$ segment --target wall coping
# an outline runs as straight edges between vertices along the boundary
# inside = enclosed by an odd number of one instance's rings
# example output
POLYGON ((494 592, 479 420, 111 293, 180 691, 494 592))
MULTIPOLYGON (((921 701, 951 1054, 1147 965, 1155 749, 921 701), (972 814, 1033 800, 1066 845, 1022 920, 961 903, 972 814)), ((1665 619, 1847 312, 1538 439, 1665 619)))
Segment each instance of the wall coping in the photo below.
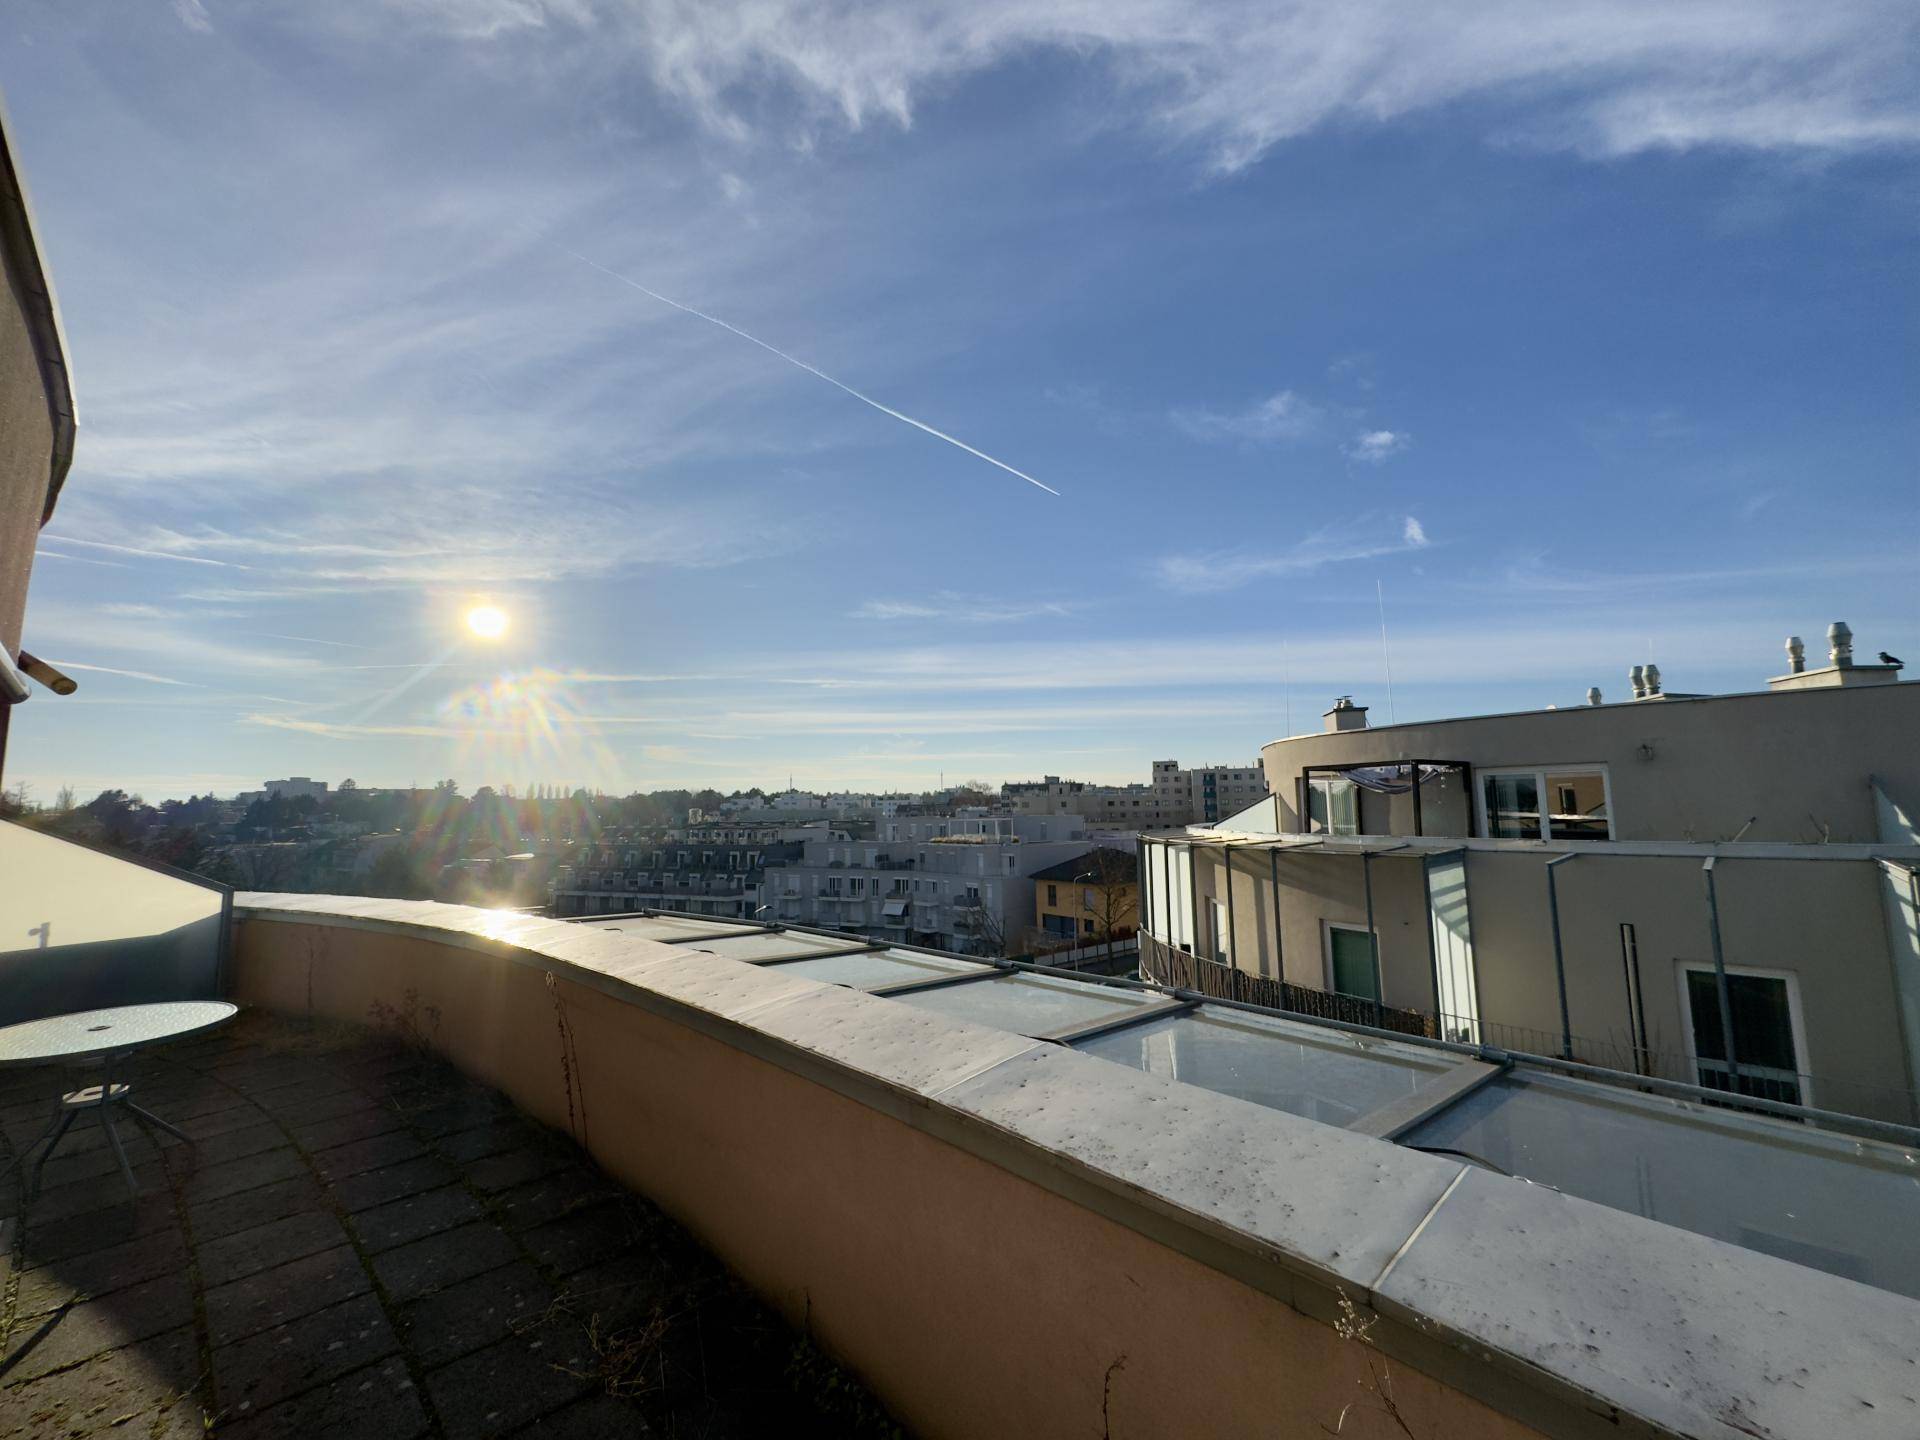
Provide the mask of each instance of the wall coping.
POLYGON ((1555 1192, 1037 1041, 706 952, 524 914, 423 902, 250 892, 235 897, 236 920, 330 924, 478 951, 548 971, 692 1028, 931 1134, 1332 1325, 1343 1298, 1381 1318, 1369 1335, 1382 1353, 1553 1435, 1742 1437, 1823 1433, 1910 1437, 1920 1420, 1920 1378, 1910 1348, 1920 1329, 1920 1302, 1555 1192))

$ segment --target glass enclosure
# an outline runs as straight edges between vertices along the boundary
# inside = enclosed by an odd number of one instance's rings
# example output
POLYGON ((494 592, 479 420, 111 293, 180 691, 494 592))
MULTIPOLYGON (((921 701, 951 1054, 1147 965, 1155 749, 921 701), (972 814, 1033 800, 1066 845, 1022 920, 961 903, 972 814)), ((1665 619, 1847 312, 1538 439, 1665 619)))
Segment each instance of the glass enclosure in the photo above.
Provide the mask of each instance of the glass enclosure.
POLYGON ((1342 1128, 1382 1105, 1406 1095, 1444 1072, 1454 1061, 1429 1062, 1394 1049, 1265 1016, 1203 1008, 1199 1012, 1152 1021, 1075 1044, 1083 1053, 1342 1128))
POLYGON ((1149 993, 1024 974, 896 997, 900 1002, 957 1019, 1028 1035, 1041 1035, 1118 1016, 1144 1005, 1159 1003, 1163 997, 1149 993))

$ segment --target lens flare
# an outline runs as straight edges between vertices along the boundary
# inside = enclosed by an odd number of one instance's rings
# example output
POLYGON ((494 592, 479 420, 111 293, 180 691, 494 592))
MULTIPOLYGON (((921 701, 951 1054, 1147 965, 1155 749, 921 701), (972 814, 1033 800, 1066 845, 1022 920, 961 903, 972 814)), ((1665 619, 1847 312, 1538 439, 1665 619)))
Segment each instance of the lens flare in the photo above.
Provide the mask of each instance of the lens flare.
POLYGON ((506 633, 509 623, 508 615, 498 607, 490 605, 477 605, 468 610, 465 617, 466 624, 470 632, 481 639, 492 640, 501 638, 506 633))

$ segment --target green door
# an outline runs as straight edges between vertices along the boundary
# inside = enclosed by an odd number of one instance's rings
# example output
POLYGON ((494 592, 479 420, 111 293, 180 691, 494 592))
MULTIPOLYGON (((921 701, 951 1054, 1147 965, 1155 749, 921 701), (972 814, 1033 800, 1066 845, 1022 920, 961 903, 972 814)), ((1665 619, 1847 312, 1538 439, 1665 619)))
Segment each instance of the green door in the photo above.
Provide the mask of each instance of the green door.
POLYGON ((1371 937, 1364 931, 1342 928, 1330 928, 1328 932, 1334 989, 1337 993, 1377 1002, 1380 995, 1371 937))

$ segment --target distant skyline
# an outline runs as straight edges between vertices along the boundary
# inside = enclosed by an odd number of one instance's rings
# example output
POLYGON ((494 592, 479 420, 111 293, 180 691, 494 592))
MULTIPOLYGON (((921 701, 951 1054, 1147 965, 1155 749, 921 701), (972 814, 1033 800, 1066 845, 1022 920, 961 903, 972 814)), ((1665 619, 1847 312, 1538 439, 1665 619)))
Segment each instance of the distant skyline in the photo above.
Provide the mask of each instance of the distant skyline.
POLYGON ((0 78, 71 345, 81 421, 74 469, 36 563, 24 643, 82 681, 73 698, 39 694, 14 716, 7 783, 180 797, 296 773, 373 785, 571 782, 616 793, 674 787, 916 790, 963 779, 1145 780, 1150 760, 1239 764, 1350 692, 1381 722, 1626 698, 1628 667, 1654 658, 1675 691, 1752 690, 1783 669, 1789 632, 1821 655, 1829 621, 1920 665, 1920 272, 1920 14, 1909 4, 1173 4, 657 5, 617 0, 25 1, 0 18, 0 78), (504 616, 496 637, 466 623, 484 605, 504 616))

